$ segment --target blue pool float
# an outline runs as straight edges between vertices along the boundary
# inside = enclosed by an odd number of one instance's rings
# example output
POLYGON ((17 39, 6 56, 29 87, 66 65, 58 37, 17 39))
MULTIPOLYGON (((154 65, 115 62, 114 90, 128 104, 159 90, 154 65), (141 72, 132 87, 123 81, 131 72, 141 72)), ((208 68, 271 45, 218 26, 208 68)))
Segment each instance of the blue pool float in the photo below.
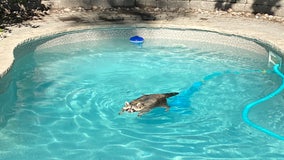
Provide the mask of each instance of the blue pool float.
POLYGON ((142 44, 144 42, 144 38, 139 36, 134 36, 129 39, 131 43, 138 44, 142 44))

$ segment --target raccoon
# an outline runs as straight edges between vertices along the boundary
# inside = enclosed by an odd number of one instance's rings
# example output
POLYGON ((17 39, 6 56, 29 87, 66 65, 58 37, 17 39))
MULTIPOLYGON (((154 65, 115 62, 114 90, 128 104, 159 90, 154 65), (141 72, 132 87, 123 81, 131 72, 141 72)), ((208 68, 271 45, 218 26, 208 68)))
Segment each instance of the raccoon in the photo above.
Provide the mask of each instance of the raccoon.
POLYGON ((119 113, 120 114, 121 114, 126 111, 127 112, 131 113, 135 112, 139 112, 138 115, 138 116, 142 116, 144 114, 148 112, 152 109, 156 107, 162 107, 166 108, 166 111, 168 111, 170 107, 168 106, 167 102, 167 98, 174 96, 178 94, 177 92, 172 92, 172 93, 154 94, 152 94, 144 95, 130 102, 125 102, 125 104, 124 106, 119 113))

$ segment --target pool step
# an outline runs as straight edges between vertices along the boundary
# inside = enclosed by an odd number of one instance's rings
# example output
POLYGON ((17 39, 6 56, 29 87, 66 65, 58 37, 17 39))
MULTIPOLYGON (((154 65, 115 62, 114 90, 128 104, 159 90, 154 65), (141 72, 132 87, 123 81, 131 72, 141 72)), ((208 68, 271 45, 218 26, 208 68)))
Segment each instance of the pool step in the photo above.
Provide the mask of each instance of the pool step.
POLYGON ((282 65, 282 57, 275 53, 271 51, 269 51, 268 64, 268 66, 273 66, 277 64, 279 64, 279 68, 281 71, 282 65))

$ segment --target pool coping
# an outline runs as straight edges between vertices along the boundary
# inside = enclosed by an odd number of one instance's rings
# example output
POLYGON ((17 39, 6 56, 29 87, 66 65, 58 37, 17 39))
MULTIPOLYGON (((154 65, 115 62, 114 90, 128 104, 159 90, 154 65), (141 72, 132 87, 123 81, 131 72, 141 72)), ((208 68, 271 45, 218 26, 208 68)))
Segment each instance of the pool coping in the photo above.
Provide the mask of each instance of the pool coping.
POLYGON ((64 21, 60 20, 60 15, 52 14, 45 17, 41 20, 29 22, 39 26, 38 28, 24 27, 18 28, 14 27, 12 33, 6 38, 0 41, 0 78, 4 76, 8 72, 14 61, 14 50, 18 45, 30 40, 58 33, 78 30, 113 27, 141 27, 145 28, 149 27, 154 28, 168 28, 191 29, 205 30, 250 38, 266 43, 277 49, 284 54, 284 24, 250 18, 241 17, 211 16, 211 17, 207 15, 206 18, 201 18, 205 15, 196 14, 189 17, 180 17, 170 20, 142 21, 131 21, 121 24, 108 22, 86 23, 75 23, 72 21, 64 21))

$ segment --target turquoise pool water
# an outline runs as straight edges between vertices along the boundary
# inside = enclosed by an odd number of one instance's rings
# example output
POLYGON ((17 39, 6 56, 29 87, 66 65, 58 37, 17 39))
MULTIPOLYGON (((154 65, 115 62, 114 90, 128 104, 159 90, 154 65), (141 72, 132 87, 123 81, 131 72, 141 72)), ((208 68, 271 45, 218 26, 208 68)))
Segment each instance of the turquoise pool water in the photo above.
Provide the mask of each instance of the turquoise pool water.
MULTIPOLYGON (((262 73, 261 70, 272 70, 267 65, 267 55, 236 47, 218 44, 185 40, 146 39, 143 48, 130 44, 126 37, 103 40, 89 40, 52 46, 31 51, 17 59, 11 71, 1 80, 0 99, 1 112, 0 119, 0 159, 11 160, 19 159, 23 160, 66 159, 70 160, 85 159, 190 159, 238 158, 259 159, 273 158, 278 159, 284 156, 284 142, 271 137, 248 126, 242 119, 242 111, 247 104, 270 93, 280 85, 281 81, 278 76, 272 73, 262 73), (156 109, 139 118, 134 114, 117 115, 125 101, 130 101, 144 94, 171 92, 181 91, 214 72, 221 72, 222 74, 206 81, 199 90, 190 97, 190 107, 179 109, 173 108, 168 113, 162 109, 156 109)), ((250 119, 279 134, 284 133, 284 112, 283 108, 284 100, 282 93, 271 100, 261 104, 250 113, 250 119)))

